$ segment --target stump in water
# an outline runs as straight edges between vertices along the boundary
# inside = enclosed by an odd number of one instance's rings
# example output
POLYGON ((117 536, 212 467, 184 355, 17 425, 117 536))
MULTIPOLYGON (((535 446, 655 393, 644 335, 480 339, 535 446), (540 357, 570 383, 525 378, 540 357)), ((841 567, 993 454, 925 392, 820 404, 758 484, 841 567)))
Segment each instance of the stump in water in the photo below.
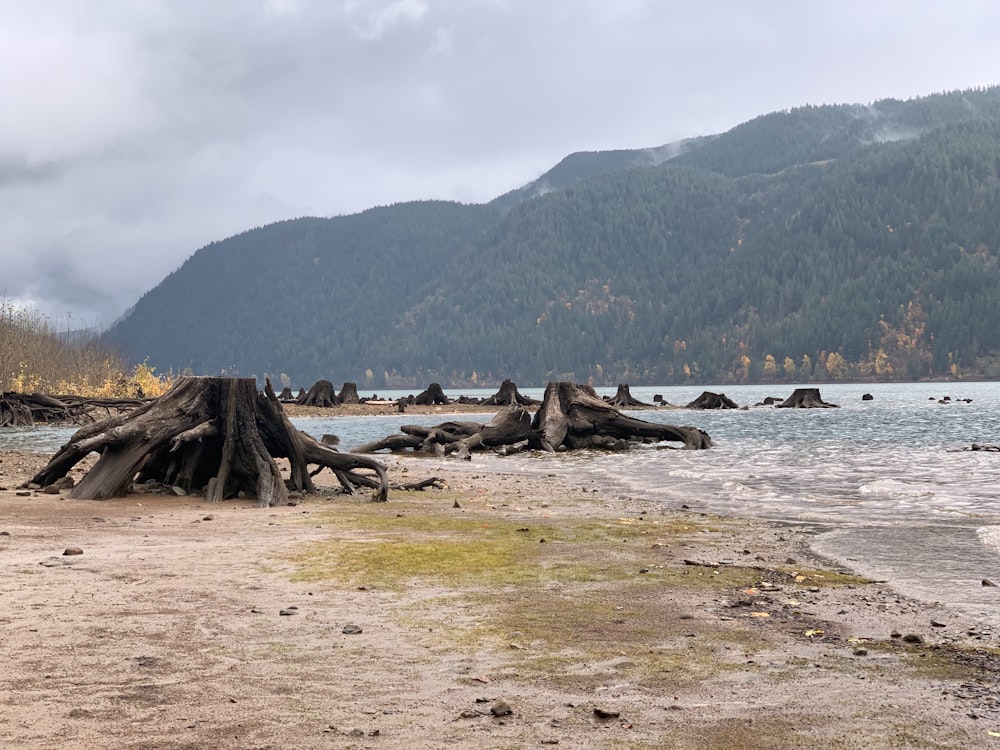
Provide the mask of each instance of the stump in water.
POLYGON ((278 396, 279 401, 286 403, 293 402, 297 399, 293 395, 290 386, 285 386, 281 392, 278 396))
POLYGON ((728 398, 725 394, 719 394, 705 391, 695 400, 687 404, 686 408, 693 409, 735 409, 739 408, 737 403, 728 398))
POLYGON ((632 441, 672 441, 683 442, 686 448, 700 449, 711 447, 712 442, 708 434, 697 428, 654 423, 626 416, 600 398, 590 386, 568 382, 550 382, 546 389, 542 405, 534 415, 529 445, 549 451, 565 448, 624 448, 632 441))
POLYGON ((419 405, 446 405, 450 402, 439 383, 431 383, 426 390, 417 395, 414 400, 414 404, 419 405))
POLYGON ((838 408, 838 405, 825 402, 821 399, 819 388, 799 388, 794 390, 793 394, 783 402, 775 405, 778 408, 838 408))
POLYGON ((356 383, 352 382, 345 382, 337 398, 340 404, 360 404, 361 402, 358 393, 356 383))
POLYGON ((496 394, 482 401, 480 405, 499 406, 509 406, 513 405, 528 406, 539 405, 541 402, 535 399, 524 396, 520 394, 515 383, 505 378, 496 394))
POLYGON ((306 394, 300 395, 296 402, 299 406, 309 406, 325 408, 337 406, 340 403, 336 394, 332 383, 327 380, 317 380, 306 394))
POLYGON ((642 407, 649 407, 650 405, 640 401, 631 396, 630 392, 629 385, 625 384, 619 384, 615 396, 606 399, 607 403, 617 408, 642 407))
POLYGON ((101 458, 69 494, 76 499, 106 499, 125 495, 133 481, 158 483, 191 491, 203 491, 210 502, 245 494, 257 498, 262 508, 287 501, 287 489, 315 492, 308 464, 331 468, 346 492, 353 492, 356 484, 376 488, 375 500, 385 500, 389 482, 384 467, 373 460, 336 452, 296 429, 286 417, 268 381, 265 394, 257 394, 255 379, 182 377, 166 395, 129 413, 79 429, 31 481, 45 487, 58 481, 89 452, 100 452, 101 458), (291 471, 286 487, 274 459, 288 458, 291 471), (362 469, 376 474, 359 474, 362 469))

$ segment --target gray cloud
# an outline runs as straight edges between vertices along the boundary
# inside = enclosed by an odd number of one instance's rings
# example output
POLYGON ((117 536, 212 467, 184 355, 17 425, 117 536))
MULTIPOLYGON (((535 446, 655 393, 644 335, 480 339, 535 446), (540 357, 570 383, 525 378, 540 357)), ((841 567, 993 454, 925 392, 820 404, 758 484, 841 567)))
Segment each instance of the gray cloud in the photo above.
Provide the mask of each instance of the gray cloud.
POLYGON ((727 129, 759 114, 809 103, 865 102, 991 84, 990 72, 1000 69, 1000 7, 986 0, 949 6, 925 0, 910 2, 815 4, 793 0, 756 4, 726 0, 689 7, 652 0, 258 0, 119 0, 23 2, 0 0, 5 22, 0 29, 0 210, 0 292, 54 315, 107 324, 201 246, 251 227, 292 216, 352 213, 374 205, 428 197, 481 202, 528 182, 571 151, 644 147, 727 129))

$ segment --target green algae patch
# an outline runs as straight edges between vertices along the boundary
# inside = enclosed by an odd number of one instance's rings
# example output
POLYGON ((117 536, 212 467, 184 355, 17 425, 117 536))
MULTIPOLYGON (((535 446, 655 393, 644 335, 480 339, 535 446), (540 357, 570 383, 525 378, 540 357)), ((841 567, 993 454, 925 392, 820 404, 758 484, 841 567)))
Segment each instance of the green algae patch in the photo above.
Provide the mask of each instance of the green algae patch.
POLYGON ((409 580, 424 580, 439 585, 465 586, 488 585, 509 585, 538 580, 544 577, 545 570, 539 559, 540 538, 555 536, 555 530, 542 526, 528 527, 517 522, 470 517, 435 515, 366 515, 338 521, 339 528, 347 533, 308 545, 290 559, 297 568, 292 580, 358 583, 394 586, 409 580))

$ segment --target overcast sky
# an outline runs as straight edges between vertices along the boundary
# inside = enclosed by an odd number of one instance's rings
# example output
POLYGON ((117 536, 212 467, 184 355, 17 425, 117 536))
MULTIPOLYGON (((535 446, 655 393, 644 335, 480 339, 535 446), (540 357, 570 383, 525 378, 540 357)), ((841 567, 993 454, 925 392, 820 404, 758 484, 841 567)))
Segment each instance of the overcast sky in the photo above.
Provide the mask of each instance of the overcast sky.
POLYGON ((1000 4, 992 0, 807 1, 504 0, 0 0, 0 291, 7 303, 32 306, 57 324, 107 325, 200 247, 256 226, 305 215, 331 216, 422 197, 482 202, 529 182, 573 151, 646 147, 725 130, 761 114, 806 104, 862 103, 1000 83, 1000 4))

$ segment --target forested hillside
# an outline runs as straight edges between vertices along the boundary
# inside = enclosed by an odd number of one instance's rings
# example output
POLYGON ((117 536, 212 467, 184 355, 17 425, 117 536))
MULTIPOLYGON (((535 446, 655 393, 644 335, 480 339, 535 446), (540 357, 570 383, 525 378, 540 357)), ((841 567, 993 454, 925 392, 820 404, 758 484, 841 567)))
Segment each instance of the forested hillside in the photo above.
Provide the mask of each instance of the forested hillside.
POLYGON ((287 376, 298 386, 322 377, 371 387, 495 383, 507 376, 526 386, 559 377, 598 384, 955 377, 1000 377, 1000 95, 997 87, 910 100, 804 108, 762 116, 723 134, 654 149, 571 156, 539 180, 484 207, 432 201, 401 204, 330 219, 300 219, 263 227, 203 248, 147 295, 108 333, 139 362, 146 358, 160 370, 287 376))

